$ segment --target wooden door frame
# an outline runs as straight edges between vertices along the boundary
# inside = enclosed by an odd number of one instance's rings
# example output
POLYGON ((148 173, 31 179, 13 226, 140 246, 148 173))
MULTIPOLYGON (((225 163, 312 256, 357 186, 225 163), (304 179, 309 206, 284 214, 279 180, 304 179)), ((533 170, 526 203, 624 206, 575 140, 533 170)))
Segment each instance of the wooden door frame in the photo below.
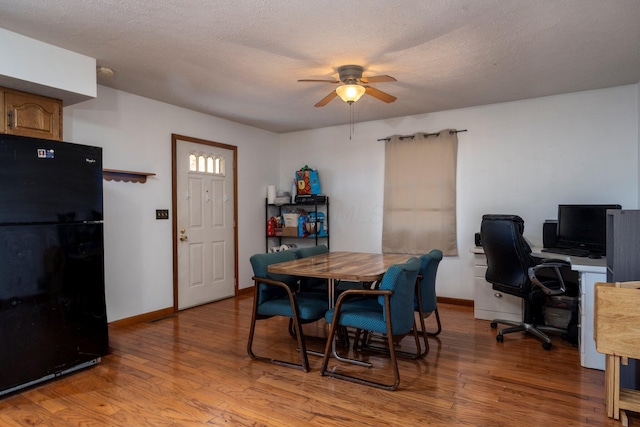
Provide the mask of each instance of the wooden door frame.
POLYGON ((178 140, 220 148, 233 151, 233 184, 234 192, 233 196, 234 210, 233 216, 234 234, 234 295, 238 295, 238 203, 237 178, 238 174, 237 167, 237 146, 230 145, 186 136, 177 134, 172 134, 172 144, 171 148, 172 158, 172 236, 173 258, 173 311, 178 313, 178 248, 176 235, 178 235, 177 212, 177 144, 178 140))

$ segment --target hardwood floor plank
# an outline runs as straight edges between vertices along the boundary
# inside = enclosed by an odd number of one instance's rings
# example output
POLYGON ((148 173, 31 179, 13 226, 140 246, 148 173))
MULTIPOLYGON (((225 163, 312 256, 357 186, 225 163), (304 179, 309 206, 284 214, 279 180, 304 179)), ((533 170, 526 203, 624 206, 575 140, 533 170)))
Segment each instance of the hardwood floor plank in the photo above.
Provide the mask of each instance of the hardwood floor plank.
MULTIPOLYGON (((0 399, 0 426, 159 426, 163 427, 232 425, 237 426, 399 426, 422 425, 491 426, 619 426, 620 422, 606 417, 604 405, 604 372, 580 367, 578 350, 555 336, 552 351, 544 351, 537 340, 522 334, 507 335, 504 343, 497 343, 489 322, 474 320, 472 308, 443 304, 438 305, 444 329, 439 337, 430 339, 430 353, 422 360, 399 359, 401 383, 397 391, 389 392, 319 375, 320 357, 309 356, 311 371, 307 373, 250 359, 246 352, 252 294, 186 310, 156 322, 110 327, 112 352, 98 365, 0 399)), ((287 319, 275 318, 258 322, 255 350, 298 361, 295 341, 287 333, 287 319)), ((305 334, 321 337, 307 339, 310 348, 322 351, 328 327, 322 322, 304 326, 305 334)), ((329 364, 371 378, 382 378, 381 370, 344 365, 332 359, 329 364)), ((350 356, 367 358, 378 366, 389 366, 386 356, 349 351, 350 356)), ((630 426, 640 426, 637 415, 631 413, 630 426)), ((407 339, 400 344, 405 350, 415 345, 407 339)))

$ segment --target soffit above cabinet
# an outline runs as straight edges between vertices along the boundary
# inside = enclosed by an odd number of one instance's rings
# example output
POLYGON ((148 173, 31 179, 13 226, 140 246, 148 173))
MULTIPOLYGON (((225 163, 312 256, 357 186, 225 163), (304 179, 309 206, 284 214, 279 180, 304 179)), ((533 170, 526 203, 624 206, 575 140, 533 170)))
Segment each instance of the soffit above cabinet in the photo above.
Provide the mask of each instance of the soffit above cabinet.
POLYGON ((96 63, 95 59, 5 30, 0 27, 0 55, 3 59, 0 63, 0 86, 57 99, 62 100, 64 106, 70 105, 95 98, 97 94, 96 63))

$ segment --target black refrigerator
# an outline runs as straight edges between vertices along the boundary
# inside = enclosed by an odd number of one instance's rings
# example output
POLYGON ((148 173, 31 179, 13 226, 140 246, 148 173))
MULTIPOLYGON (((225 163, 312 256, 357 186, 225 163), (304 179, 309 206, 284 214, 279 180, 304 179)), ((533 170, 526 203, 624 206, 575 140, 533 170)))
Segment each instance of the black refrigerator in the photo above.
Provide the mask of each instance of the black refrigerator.
POLYGON ((68 143, 0 134, 0 396, 97 363, 108 351, 108 335, 104 288, 102 153, 102 148, 68 143))

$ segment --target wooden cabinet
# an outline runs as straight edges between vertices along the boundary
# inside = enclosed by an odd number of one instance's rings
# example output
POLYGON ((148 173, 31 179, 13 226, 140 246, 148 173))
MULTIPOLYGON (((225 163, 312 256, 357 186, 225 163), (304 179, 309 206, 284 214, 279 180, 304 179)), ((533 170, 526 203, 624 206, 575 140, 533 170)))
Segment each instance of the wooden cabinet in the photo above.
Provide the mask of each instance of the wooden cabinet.
POLYGON ((598 351, 606 355, 605 384, 605 406, 608 416, 615 419, 621 419, 623 426, 629 426, 626 411, 640 412, 640 391, 631 385, 625 385, 625 380, 629 375, 629 362, 637 362, 640 357, 640 334, 637 329, 640 318, 637 308, 640 303, 640 282, 634 281, 611 283, 599 283, 596 290, 595 315, 596 330, 594 332, 598 351))
POLYGON ((640 210, 608 210, 607 213, 606 255, 607 273, 607 282, 614 282, 635 281, 640 280, 640 210))
MULTIPOLYGON (((606 254, 607 282, 613 283, 620 282, 640 281, 640 210, 607 210, 606 254)), ((628 365, 620 367, 620 385, 625 388, 634 389, 640 389, 640 359, 629 359, 628 365)))
POLYGON ((0 131, 3 133, 38 138, 62 141, 62 101, 55 99, 4 88, 0 88, 2 111, 0 118, 0 131))

